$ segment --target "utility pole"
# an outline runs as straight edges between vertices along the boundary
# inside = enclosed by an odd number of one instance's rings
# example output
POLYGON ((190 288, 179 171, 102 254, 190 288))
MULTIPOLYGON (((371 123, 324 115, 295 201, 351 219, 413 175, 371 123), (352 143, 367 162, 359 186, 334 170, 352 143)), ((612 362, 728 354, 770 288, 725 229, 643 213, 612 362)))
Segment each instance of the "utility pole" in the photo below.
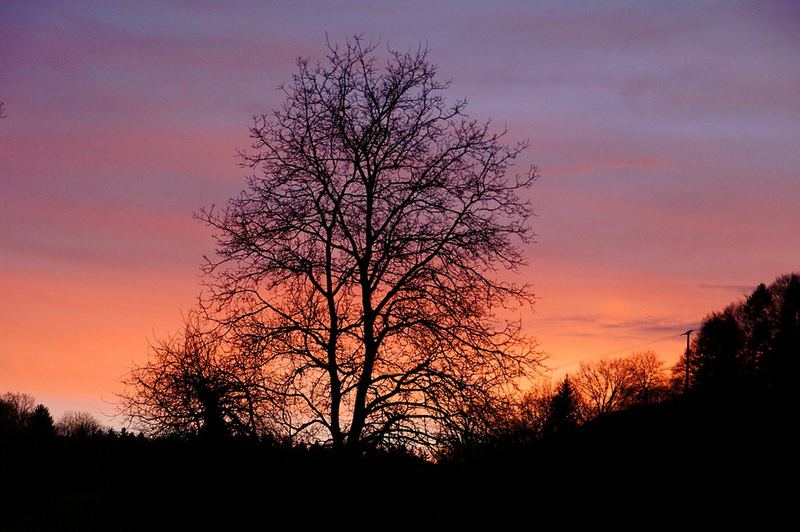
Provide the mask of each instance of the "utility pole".
POLYGON ((686 336, 685 366, 685 377, 684 394, 688 393, 689 385, 689 368, 690 346, 690 338, 693 328, 683 333, 679 336, 686 336))

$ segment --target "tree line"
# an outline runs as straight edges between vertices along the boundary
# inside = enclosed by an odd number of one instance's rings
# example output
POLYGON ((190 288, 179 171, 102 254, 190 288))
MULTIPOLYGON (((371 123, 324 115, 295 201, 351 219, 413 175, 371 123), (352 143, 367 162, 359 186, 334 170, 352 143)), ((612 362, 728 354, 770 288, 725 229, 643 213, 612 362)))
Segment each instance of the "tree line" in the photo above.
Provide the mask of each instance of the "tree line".
MULTIPOLYGON (((229 344, 215 329, 203 329, 204 321, 194 314, 187 322, 183 333, 153 346, 148 363, 133 369, 126 379, 128 394, 123 396, 123 411, 129 421, 151 436, 186 435, 214 438, 239 437, 282 439, 271 416, 272 399, 260 385, 265 368, 229 344)), ((459 448, 516 435, 534 439, 573 430, 604 415, 683 398, 687 392, 684 381, 686 354, 670 369, 652 350, 621 357, 580 363, 579 368, 554 385, 541 377, 524 392, 494 397, 491 405, 472 404, 452 419, 435 452, 443 455, 459 448)), ((743 300, 705 317, 689 351, 690 374, 689 396, 719 396, 732 393, 767 393, 784 395, 794 393, 789 378, 800 356, 800 277, 794 273, 781 276, 768 286, 760 284, 743 300)))
MULTIPOLYGON (((754 390, 796 400, 798 396, 795 378, 800 367, 800 274, 791 273, 780 276, 768 286, 761 283, 742 301, 733 303, 721 311, 712 313, 705 318, 689 352, 689 388, 693 393, 710 395, 735 393, 748 390, 754 390)), ((686 372, 687 359, 685 354, 673 370, 675 381, 681 380, 686 372)))
POLYGON ((629 356, 580 363, 578 370, 568 375, 554 387, 547 381, 534 386, 517 399, 511 401, 507 410, 467 436, 462 446, 517 438, 527 442, 570 431, 604 416, 663 403, 687 402, 698 407, 710 401, 739 405, 745 399, 759 404, 798 404, 798 391, 793 379, 800 367, 800 274, 790 273, 779 277, 768 286, 762 283, 743 299, 705 317, 687 352, 670 368, 652 351, 634 353, 629 356), (687 356, 689 361, 688 386, 685 379, 687 356))
POLYGON ((11 529, 33 529, 44 520, 55 528, 79 522, 82 528, 130 529, 131 523, 116 521, 136 507, 135 516, 181 529, 189 523, 201 528, 210 514, 244 526, 265 520, 288 527, 322 522, 352 502, 352 495, 374 485, 377 496, 356 505, 359 523, 383 523, 402 506, 411 519, 444 525, 505 522, 515 517, 515 508, 549 508, 567 504, 594 509, 584 515, 630 515, 637 507, 649 512, 654 500, 667 501, 678 517, 686 500, 703 502, 693 510, 717 523, 734 502, 763 521, 794 505, 784 487, 793 481, 796 392, 770 375, 771 359, 800 356, 800 345, 789 341, 800 329, 796 308, 797 274, 787 274, 768 286, 760 284, 749 297, 705 318, 690 351, 691 387, 684 390, 684 358, 670 370, 652 351, 587 362, 555 384, 543 379, 523 393, 503 397, 505 407, 464 411, 435 451, 421 456, 416 447, 369 447, 357 455, 337 452, 330 443, 285 440, 270 430, 269 410, 258 403, 269 398, 247 390, 253 367, 245 366, 223 337, 194 328, 204 322, 190 322, 186 332, 156 345, 141 378, 157 377, 159 403, 138 402, 148 416, 144 434, 104 428, 88 414, 67 414, 57 421, 29 395, 11 392, 0 396, 0 474, 6 479, 1 498, 14 510, 0 511, 0 524, 11 518, 11 529), (752 297, 766 290, 771 295, 762 320, 752 320, 752 297), (730 310, 742 319, 736 327, 708 326, 730 310), (716 372, 721 354, 741 365, 739 371, 716 372), (758 329, 768 341, 752 358, 753 334, 758 329), (336 485, 321 497, 309 496, 311 487, 336 485), (231 487, 250 485, 254 478, 261 480, 257 489, 239 491, 231 487), (575 489, 594 486, 603 478, 601 491, 575 489), (74 501, 92 501, 93 513, 74 501), (762 329, 752 327, 753 322, 770 324, 762 329), (726 352, 719 345, 738 347, 726 352))
MULTIPOLYGON (((0 396, 0 440, 22 439, 38 441, 46 441, 57 436, 67 438, 89 438, 109 434, 114 435, 115 431, 106 428, 93 416, 86 412, 67 411, 55 422, 47 406, 35 401, 34 397, 26 393, 12 392, 7 392, 0 396)), ((128 433, 126 428, 124 434, 128 433)))

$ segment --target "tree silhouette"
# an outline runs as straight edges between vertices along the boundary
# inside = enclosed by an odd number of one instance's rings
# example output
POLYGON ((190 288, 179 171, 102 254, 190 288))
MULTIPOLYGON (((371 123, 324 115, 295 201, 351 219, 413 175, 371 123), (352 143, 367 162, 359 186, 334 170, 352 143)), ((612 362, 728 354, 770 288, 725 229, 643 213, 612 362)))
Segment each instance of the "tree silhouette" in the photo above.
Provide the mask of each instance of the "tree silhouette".
POLYGON ((40 440, 45 440, 50 438, 55 435, 55 431, 54 422, 48 408, 41 403, 32 410, 27 419, 26 426, 27 432, 32 438, 40 440))
POLYGON ((665 398, 668 392, 668 384, 663 361, 659 359, 655 352, 651 351, 636 352, 626 359, 630 367, 631 377, 631 399, 632 403, 647 404, 660 401, 665 398))
POLYGON ((329 43, 327 59, 320 65, 301 58, 292 81, 283 87, 286 103, 271 114, 257 117, 251 131, 253 150, 242 155, 243 164, 254 170, 246 190, 220 211, 212 207, 198 216, 216 229, 217 258, 209 261, 207 310, 241 337, 251 351, 260 350, 269 367, 266 386, 281 410, 275 414, 290 437, 328 441, 338 448, 366 445, 435 445, 451 421, 463 413, 487 410, 507 387, 539 365, 533 342, 521 336, 519 324, 494 312, 500 306, 530 302, 529 289, 496 279, 494 271, 516 268, 524 262, 518 244, 529 241, 529 205, 518 193, 532 183, 536 171, 510 176, 506 170, 525 145, 508 146, 486 124, 466 117, 464 100, 448 105, 442 94, 449 84, 438 80, 425 48, 412 52, 389 51, 382 69, 374 46, 357 37, 340 47, 329 43))
POLYGON ((587 420, 629 406, 634 394, 635 380, 629 361, 623 358, 616 358, 581 363, 578 371, 574 377, 576 389, 580 395, 582 417, 587 420))
POLYGON ((262 368, 258 358, 242 352, 206 324, 197 313, 193 313, 186 319, 183 333, 151 345, 150 357, 142 364, 134 367, 123 380, 127 388, 120 396, 120 412, 133 424, 153 435, 199 435, 211 440, 218 440, 227 436, 263 436, 271 432, 264 414, 266 398, 262 392, 262 368))
POLYGON ((35 398, 28 394, 24 393, 6 392, 0 397, 0 401, 9 404, 14 414, 13 414, 17 419, 20 423, 34 408, 36 404, 35 398))
POLYGON ((767 362, 773 349, 773 297, 769 289, 761 282, 748 297, 738 313, 744 338, 742 347, 743 351, 740 357, 743 371, 747 373, 747 378, 751 380, 757 380, 768 371, 764 366, 767 362))
POLYGON ((30 414, 33 410, 36 403, 34 398, 28 394, 20 393, 7 392, 0 396, 0 435, 5 434, 15 434, 24 430, 27 419, 30 414))
POLYGON ((573 386, 569 377, 565 377, 558 387, 555 393, 551 398, 549 402, 548 414, 542 431, 546 435, 568 432, 574 430, 578 425, 580 413, 579 410, 579 398, 576 391, 573 386))
POLYGON ((644 405, 664 400, 667 396, 669 387, 663 363, 653 351, 634 353, 627 357, 601 360, 581 363, 578 371, 574 376, 574 386, 579 396, 582 419, 586 421, 604 414, 638 405, 644 405))
POLYGON ((57 434, 63 437, 82 439, 99 436, 103 434, 104 430, 102 426, 91 414, 84 412, 67 411, 64 415, 55 425, 55 429, 57 434))
MULTIPOLYGON (((693 344, 690 368, 690 388, 698 392, 714 394, 725 392, 749 390, 755 392, 763 392, 766 388, 781 394, 796 389, 793 385, 794 377, 800 370, 800 276, 794 273, 779 277, 769 286, 760 283, 744 301, 733 303, 721 312, 713 313, 706 317, 693 344)), ((683 371, 685 362, 683 358, 673 370, 677 374, 683 371)))
POLYGON ((526 432, 535 436, 541 436, 550 417, 551 405, 553 397, 556 392, 549 381, 545 381, 533 385, 525 392, 518 402, 516 415, 517 419, 518 431, 522 432, 526 432))
POLYGON ((739 353, 742 346, 743 335, 735 316, 733 307, 729 307, 720 313, 714 313, 704 320, 694 346, 694 350, 697 358, 693 378, 695 389, 705 391, 719 391, 723 388, 728 388, 734 384, 741 372, 739 365, 739 353))
MULTIPOLYGON (((683 352, 675 364, 670 370, 669 381, 669 389, 671 394, 679 394, 686 391, 686 371, 687 357, 685 352, 683 352)), ((693 363, 695 358, 690 345, 690 360, 687 362, 690 364, 689 373, 689 387, 693 385, 692 377, 694 364, 693 363)))
POLYGON ((800 369, 800 275, 796 274, 779 277, 773 285, 773 289, 778 303, 774 326, 774 345, 765 362, 769 381, 773 389, 783 393, 791 393, 797 398, 796 378, 800 369))

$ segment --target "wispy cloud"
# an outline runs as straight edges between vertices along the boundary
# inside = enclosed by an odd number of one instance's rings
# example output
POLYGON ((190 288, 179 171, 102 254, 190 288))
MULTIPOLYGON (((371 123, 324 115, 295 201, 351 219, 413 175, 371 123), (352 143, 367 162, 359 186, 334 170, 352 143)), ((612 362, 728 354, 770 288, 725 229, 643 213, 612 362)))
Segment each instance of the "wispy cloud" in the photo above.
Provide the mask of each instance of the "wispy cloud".
POLYGON ((667 170, 672 168, 662 155, 650 155, 630 159, 612 160, 592 162, 586 162, 541 168, 543 175, 550 177, 571 176, 582 176, 602 171, 632 169, 647 170, 667 170))
POLYGON ((675 332, 679 333, 697 324, 684 316, 650 316, 642 318, 623 318, 601 314, 576 314, 574 315, 557 315, 533 320, 538 323, 557 324, 571 328, 578 328, 584 325, 592 330, 590 334, 600 335, 608 333, 614 334, 623 332, 628 334, 641 335, 664 334, 675 332))
POLYGON ((702 283, 697 285, 700 289, 715 290, 719 290, 731 292, 735 292, 741 294, 746 294, 752 291, 755 287, 754 285, 738 284, 710 284, 702 283))

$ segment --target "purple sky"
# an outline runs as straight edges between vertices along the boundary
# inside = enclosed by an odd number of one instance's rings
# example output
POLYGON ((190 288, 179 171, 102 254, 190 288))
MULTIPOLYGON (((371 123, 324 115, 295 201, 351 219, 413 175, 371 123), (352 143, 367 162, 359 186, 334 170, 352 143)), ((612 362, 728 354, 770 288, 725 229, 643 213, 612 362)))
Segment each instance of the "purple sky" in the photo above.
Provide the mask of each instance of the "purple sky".
POLYGON ((51 405, 56 414, 67 408, 109 413, 118 378, 132 362, 145 356, 147 339, 173 332, 198 293, 201 255, 214 251, 208 230, 192 220, 192 212, 213 202, 222 203, 242 187, 244 172, 235 165, 234 150, 245 147, 250 116, 281 104, 276 86, 292 74, 297 55, 323 56, 326 32, 334 42, 357 32, 401 49, 427 43, 443 77, 452 79, 451 98, 468 97, 470 114, 510 129, 510 139, 530 139, 531 145, 519 165, 538 164, 543 177, 532 191, 538 242, 529 249, 530 265, 519 279, 532 283, 539 298, 535 315, 523 316, 527 327, 539 340, 557 374, 584 360, 651 347, 671 363, 680 353, 683 339, 677 335, 759 283, 800 266, 800 2, 779 2, 401 2, 393 6, 371 2, 11 2, 0 3, 0 96, 9 115, 0 124, 0 390, 24 390, 51 405))

